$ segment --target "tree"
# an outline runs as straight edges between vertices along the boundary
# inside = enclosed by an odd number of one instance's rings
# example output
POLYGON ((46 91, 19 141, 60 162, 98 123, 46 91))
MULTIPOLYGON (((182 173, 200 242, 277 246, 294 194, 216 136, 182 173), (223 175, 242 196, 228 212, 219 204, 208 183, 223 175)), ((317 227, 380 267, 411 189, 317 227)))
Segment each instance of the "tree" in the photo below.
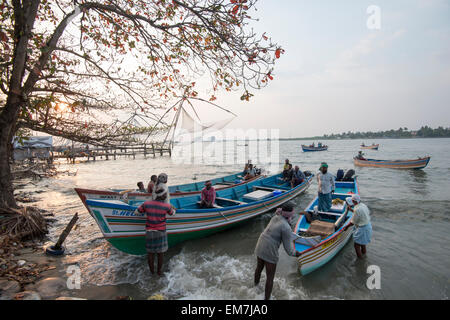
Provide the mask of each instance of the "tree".
POLYGON ((199 98, 200 94, 195 83, 206 81, 211 89, 206 99, 215 100, 215 92, 220 89, 242 91, 241 100, 249 100, 252 95, 251 90, 263 87, 273 78, 273 65, 284 51, 265 34, 258 35, 249 27, 256 0, 148 0, 144 1, 122 0, 91 1, 87 0, 2 0, 0 6, 0 89, 3 94, 0 110, 0 206, 15 206, 9 162, 12 138, 21 127, 70 138, 76 141, 98 143, 127 139, 138 130, 131 120, 138 117, 149 124, 157 118, 158 109, 166 108, 172 99, 199 98), (130 121, 117 121, 120 115, 128 115, 130 121))

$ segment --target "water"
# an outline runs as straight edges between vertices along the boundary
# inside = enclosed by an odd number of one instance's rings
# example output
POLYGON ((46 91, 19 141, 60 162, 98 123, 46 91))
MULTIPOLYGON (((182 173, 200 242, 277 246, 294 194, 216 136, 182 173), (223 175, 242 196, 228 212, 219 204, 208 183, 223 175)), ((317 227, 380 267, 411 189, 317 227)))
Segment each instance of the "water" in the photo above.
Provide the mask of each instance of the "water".
MULTIPOLYGON (((366 156, 381 159, 414 158, 425 155, 431 155, 430 165, 423 170, 403 170, 364 168, 354 168, 352 160, 362 140, 321 141, 329 145, 329 152, 301 153, 300 143, 308 144, 313 141, 280 141, 280 165, 286 157, 302 169, 316 172, 322 161, 327 161, 331 172, 335 173, 339 169, 356 169, 362 199, 371 209, 373 237, 365 259, 357 261, 351 240, 335 258, 322 268, 304 277, 298 275, 296 260, 288 256, 281 247, 273 291, 273 299, 449 299, 450 260, 449 255, 450 205, 449 184, 450 164, 450 139, 410 139, 406 140, 365 140, 365 144, 380 143, 380 151, 365 150, 366 156), (378 265, 381 271, 381 289, 369 290, 366 285, 368 265, 378 265)), ((73 190, 74 187, 102 188, 133 188, 138 180, 147 182, 151 174, 167 172, 172 185, 230 174, 241 169, 243 165, 176 165, 167 157, 100 161, 73 165, 61 164, 61 169, 79 169, 76 176, 63 175, 30 184, 24 190, 42 190, 35 196, 40 200, 36 205, 54 211, 58 220, 51 228, 49 242, 54 241, 76 211, 81 215, 77 226, 66 240, 68 255, 64 257, 62 271, 70 264, 77 263, 82 271, 82 289, 72 294, 89 298, 113 298, 118 295, 128 295, 140 300, 158 292, 170 299, 259 299, 263 298, 264 273, 259 287, 253 287, 253 274, 256 262, 253 253, 257 239, 271 218, 271 213, 258 217, 239 227, 202 239, 186 242, 170 249, 165 256, 165 276, 161 278, 150 276, 145 258, 123 254, 101 239, 101 233, 73 190)), ((308 191, 294 200, 297 210, 302 210, 318 191, 315 182, 308 191)))

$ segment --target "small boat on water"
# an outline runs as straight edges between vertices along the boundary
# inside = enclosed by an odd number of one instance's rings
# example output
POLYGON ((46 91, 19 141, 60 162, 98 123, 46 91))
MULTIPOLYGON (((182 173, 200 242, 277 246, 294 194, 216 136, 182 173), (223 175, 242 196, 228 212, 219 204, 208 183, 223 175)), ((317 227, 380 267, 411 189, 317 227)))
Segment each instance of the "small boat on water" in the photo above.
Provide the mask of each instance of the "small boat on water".
MULTIPOLYGON (((175 215, 167 217, 167 231, 169 247, 186 240, 204 237, 229 228, 276 208, 307 190, 311 183, 313 175, 309 176, 304 182, 291 189, 290 182, 282 182, 281 173, 273 176, 253 181, 249 183, 222 190, 216 191, 216 204, 214 208, 199 209, 200 195, 173 198, 169 201, 177 209, 175 215)), ((128 201, 128 203, 118 200, 95 200, 87 199, 86 204, 89 212, 97 223, 106 240, 119 250, 130 254, 139 255, 145 254, 145 232, 146 216, 135 216, 134 211, 143 201, 128 201)))
MULTIPOLYGON (((336 188, 335 192, 332 196, 333 200, 333 205, 328 212, 317 211, 319 219, 309 223, 305 215, 301 215, 295 227, 294 232, 299 237, 294 240, 295 250, 301 253, 298 262, 299 271, 303 275, 309 274, 322 266, 332 259, 345 245, 351 237, 353 232, 352 228, 344 229, 350 222, 353 213, 350 211, 346 214, 347 205, 344 199, 354 194, 359 194, 357 182, 355 177, 354 181, 335 181, 336 188)), ((305 212, 314 212, 314 207, 318 205, 318 196, 306 206, 305 212)))
MULTIPOLYGON (((139 192, 133 189, 100 190, 77 188, 75 190, 85 206, 86 206, 86 199, 95 199, 100 200, 104 199, 117 200, 125 199, 139 201, 144 201, 151 198, 151 194, 147 193, 139 192)), ((216 190, 221 190, 244 184, 263 178, 263 175, 258 175, 253 178, 247 180, 243 180, 244 172, 234 174, 209 180, 216 190)), ((172 186, 169 187, 170 198, 182 197, 191 195, 200 194, 204 186, 205 181, 199 181, 201 182, 196 182, 172 186)))
POLYGON ((378 150, 379 146, 379 144, 373 144, 369 146, 367 146, 363 144, 361 144, 361 148, 364 149, 378 150))
POLYGON ((315 146, 311 146, 301 145, 303 152, 309 152, 320 151, 324 151, 328 150, 328 146, 327 145, 315 146))
POLYGON ((430 160, 430 156, 411 160, 385 160, 367 159, 363 159, 356 157, 354 159, 354 164, 358 166, 369 167, 391 168, 396 169, 421 169, 426 167, 430 160))

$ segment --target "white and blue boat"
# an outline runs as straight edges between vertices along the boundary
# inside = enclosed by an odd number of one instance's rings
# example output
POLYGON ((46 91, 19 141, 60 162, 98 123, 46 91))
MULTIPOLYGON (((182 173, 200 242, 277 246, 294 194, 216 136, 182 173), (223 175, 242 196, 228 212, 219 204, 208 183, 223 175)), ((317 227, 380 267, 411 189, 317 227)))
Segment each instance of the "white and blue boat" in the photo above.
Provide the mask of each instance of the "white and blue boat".
MULTIPOLYGON (((294 198, 307 190, 312 181, 312 176, 307 177, 304 182, 291 189, 290 183, 282 181, 280 173, 273 176, 225 189, 216 192, 216 204, 214 208, 203 209, 199 208, 200 195, 173 198, 169 201, 176 209, 176 215, 167 217, 167 231, 169 247, 186 240, 204 237, 217 232, 230 228, 273 209, 294 198)), ((130 254, 141 255, 145 254, 145 227, 146 217, 134 215, 135 210, 143 201, 128 200, 128 203, 118 200, 100 200, 86 199, 86 205, 90 213, 97 223, 104 236, 115 248, 130 254)))
MULTIPOLYGON (((333 232, 325 234, 321 233, 316 233, 312 230, 311 225, 307 220, 305 215, 301 215, 295 227, 294 231, 299 237, 294 240, 295 249, 302 254, 298 259, 299 272, 303 275, 309 274, 327 263, 342 249, 351 237, 353 232, 352 227, 344 231, 345 226, 349 225, 352 215, 351 211, 347 212, 347 206, 345 198, 359 193, 357 182, 355 177, 354 181, 335 181, 336 188, 332 198, 342 200, 342 202, 334 204, 328 212, 318 212, 320 226, 333 232)), ((318 206, 318 196, 306 206, 305 212, 314 213, 314 206, 318 206)))

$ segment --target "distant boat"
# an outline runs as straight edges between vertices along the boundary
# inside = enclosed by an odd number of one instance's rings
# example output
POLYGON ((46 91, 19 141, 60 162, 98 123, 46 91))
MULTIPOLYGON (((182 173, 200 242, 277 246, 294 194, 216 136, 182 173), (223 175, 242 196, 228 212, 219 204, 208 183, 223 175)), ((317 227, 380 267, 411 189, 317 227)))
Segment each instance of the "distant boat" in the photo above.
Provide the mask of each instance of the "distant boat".
MULTIPOLYGON (((167 227, 168 245, 171 247, 183 241, 204 237, 229 228, 276 208, 307 190, 311 183, 313 175, 306 178, 304 182, 291 189, 290 182, 281 181, 281 173, 267 178, 254 181, 228 189, 216 191, 216 204, 214 208, 203 209, 199 208, 200 195, 177 198, 173 198, 169 201, 176 209, 176 215, 167 217, 167 227)), ((135 210, 142 202, 131 201, 127 203, 117 200, 86 200, 88 211, 97 223, 105 239, 119 250, 129 254, 140 255, 146 254, 145 243, 145 233, 146 217, 134 215, 135 210)))
POLYGON ((378 150, 379 146, 379 144, 373 144, 370 146, 365 146, 363 143, 361 146, 362 149, 367 149, 378 150))
POLYGON ((325 151, 329 148, 328 147, 327 145, 323 145, 319 147, 320 146, 311 146, 301 145, 303 152, 308 152, 321 151, 325 151))
MULTIPOLYGON (((126 197, 129 200, 139 201, 139 200, 143 201, 151 199, 151 194, 137 191, 133 189, 101 190, 76 188, 75 190, 85 206, 86 206, 86 200, 89 199, 102 200, 106 199, 115 200, 120 200, 126 197)), ((244 184, 263 178, 263 175, 258 175, 247 180, 243 180, 244 172, 238 173, 222 177, 211 179, 209 179, 216 190, 220 190, 229 188, 244 184)), ((200 194, 204 186, 205 181, 201 181, 197 182, 178 185, 169 186, 170 197, 173 198, 186 196, 200 194)))
MULTIPOLYGON (((353 228, 344 229, 350 222, 353 213, 350 211, 345 215, 347 205, 344 199, 354 194, 359 194, 357 182, 355 177, 354 181, 342 182, 344 181, 336 181, 336 192, 332 194, 332 198, 343 200, 339 203, 334 204, 328 212, 318 212, 319 219, 309 223, 306 219, 305 215, 301 215, 295 227, 295 234, 299 237, 294 240, 294 244, 296 251, 301 253, 298 262, 299 271, 303 275, 309 274, 329 262, 345 245, 351 237, 353 233, 353 228)), ((305 212, 314 212, 314 207, 318 205, 318 197, 315 197, 306 207, 305 212)))
POLYGON ((359 166, 370 167, 392 168, 397 169, 421 169, 426 167, 430 161, 430 157, 419 158, 412 160, 387 160, 365 159, 360 159, 356 157, 354 159, 354 164, 359 166))

